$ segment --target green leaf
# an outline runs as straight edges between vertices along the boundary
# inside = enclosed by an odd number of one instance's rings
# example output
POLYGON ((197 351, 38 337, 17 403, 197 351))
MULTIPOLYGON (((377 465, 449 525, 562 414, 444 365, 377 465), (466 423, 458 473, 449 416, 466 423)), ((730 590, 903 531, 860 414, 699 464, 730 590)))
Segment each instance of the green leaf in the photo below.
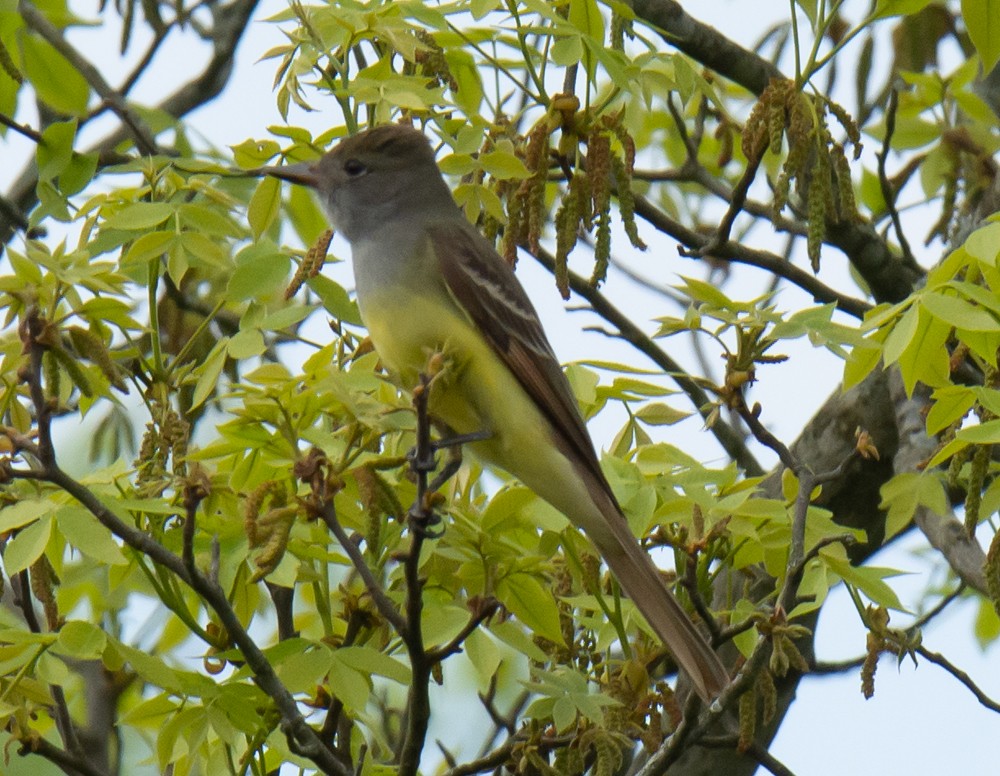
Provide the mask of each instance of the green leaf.
POLYGON ((874 18, 885 18, 893 16, 908 15, 915 14, 936 0, 877 0, 875 11, 874 18))
POLYGON ((937 387, 950 384, 950 368, 948 351, 946 345, 951 333, 951 327, 940 320, 921 312, 919 316, 919 325, 911 342, 900 357, 898 362, 908 395, 911 395, 918 381, 930 387, 937 387))
POLYGON ((796 0, 796 5, 805 13, 809 20, 814 30, 815 29, 817 20, 817 4, 818 0, 796 0))
POLYGON ((214 393, 217 388, 218 380, 226 363, 229 339, 224 337, 215 345, 198 370, 200 372, 192 398, 192 409, 198 407, 210 396, 214 393))
POLYGON ((597 397, 597 392, 599 377, 595 372, 579 364, 569 364, 564 371, 573 392, 578 401, 586 405, 594 403, 597 397))
POLYGON ((505 577, 498 582, 496 591, 498 599, 522 622, 537 634, 561 646, 565 643, 561 632, 558 608, 552 591, 542 585, 536 577, 528 574, 515 572, 505 577))
POLYGON ((449 605, 439 601, 434 606, 424 606, 421 616, 421 622, 425 643, 430 644, 445 644, 458 634, 468 621, 468 610, 457 605, 449 605))
POLYGON ((142 701, 121 715, 119 719, 119 723, 141 726, 147 722, 151 722, 157 727, 161 726, 164 717, 175 712, 178 706, 168 695, 164 693, 142 701))
POLYGON ((934 292, 926 292, 920 298, 922 306, 935 317, 954 327, 971 331, 1000 331, 1000 324, 995 317, 985 310, 972 304, 966 300, 957 296, 934 292))
POLYGON ((404 685, 410 684, 412 677, 411 670, 407 665, 369 646, 348 646, 336 650, 337 657, 345 664, 365 674, 382 676, 404 685))
POLYGON ((43 652, 39 656, 34 668, 34 675, 37 679, 50 685, 58 685, 62 686, 67 684, 70 678, 69 671, 65 662, 48 652, 43 652))
POLYGON ((274 140, 264 140, 260 141, 249 139, 237 145, 230 145, 235 163, 242 168, 255 168, 266 164, 281 151, 280 145, 274 140))
POLYGON ((649 425, 672 425, 690 416, 690 413, 677 410, 663 403, 653 402, 642 406, 639 410, 634 413, 636 418, 649 425))
POLYGON ((972 444, 996 444, 1000 443, 1000 419, 996 419, 965 427, 956 432, 956 439, 972 444))
MULTIPOLYGON (((953 288, 966 299, 983 309, 994 314, 994 321, 1000 314, 1000 299, 991 289, 975 283, 955 280, 948 283, 948 287, 953 288)), ((967 330, 971 327, 959 327, 967 330)))
POLYGON ((855 567, 844 557, 835 557, 834 553, 821 549, 820 556, 830 569, 839 576, 847 583, 855 587, 863 593, 874 603, 898 611, 907 611, 902 605, 895 592, 884 582, 885 578, 898 576, 904 573, 895 569, 865 566, 855 567))
POLYGON ((980 646, 983 650, 1000 636, 1000 618, 993 603, 986 599, 980 599, 973 631, 980 646))
POLYGON ((55 513, 58 529, 68 543, 94 560, 107 565, 124 565, 128 563, 119 546, 113 538, 110 530, 100 523, 91 513, 81 506, 71 504, 60 507, 55 513))
POLYGON ((963 417, 974 405, 976 401, 976 393, 971 389, 964 386, 947 386, 935 390, 932 395, 933 404, 927 415, 926 422, 927 434, 934 435, 963 417))
MULTIPOLYGON (((193 672, 168 666, 162 658, 140 649, 134 648, 108 637, 108 652, 117 654, 120 660, 129 664, 141 678, 155 686, 179 695, 199 695, 215 691, 215 684, 213 680, 193 672)), ((106 662, 109 658, 106 652, 105 657, 106 662)))
POLYGON ((3 558, 5 571, 10 577, 27 568, 41 556, 51 535, 52 523, 51 515, 44 515, 38 520, 17 533, 7 544, 3 558))
POLYGON ((324 308, 335 318, 344 322, 360 326, 362 323, 359 309, 355 301, 350 298, 346 290, 334 281, 322 275, 318 275, 307 280, 307 286, 319 296, 324 308))
POLYGON ((62 173, 71 162, 73 155, 73 143, 76 137, 77 121, 55 122, 45 128, 42 134, 42 141, 37 147, 36 160, 39 180, 46 181, 51 181, 62 173))
POLYGON ((68 621, 60 628, 58 638, 53 648, 55 652, 74 659, 85 660, 96 660, 101 658, 107 644, 107 636, 101 629, 89 622, 77 620, 68 621))
MULTIPOLYGON (((750 657, 757 643, 757 636, 754 629, 748 629, 733 637, 733 643, 744 657, 750 657)), ((756 608, 747 598, 740 598, 733 607, 728 621, 732 624, 744 622, 755 613, 756 608)), ((809 568, 807 568, 804 579, 809 576, 809 568)))
POLYGON ((124 269, 143 265, 151 260, 159 257, 168 252, 173 244, 176 236, 175 232, 161 231, 154 231, 140 237, 134 241, 121 261, 120 267, 124 269))
POLYGON ((457 88, 452 88, 452 92, 455 102, 468 117, 477 116, 484 96, 481 77, 475 61, 469 52, 456 48, 448 48, 445 53, 445 57, 449 70, 457 88))
POLYGON ((576 706, 570 698, 563 697, 556 700, 552 708, 552 718, 557 731, 567 731, 576 721, 578 710, 576 706))
POLYGON ((882 357, 885 364, 889 366, 897 361, 915 336, 920 322, 919 307, 912 304, 892 327, 883 347, 882 357))
POLYGON ((497 8, 499 4, 499 0, 472 0, 470 8, 474 19, 478 21, 497 8))
MULTIPOLYGON (((940 141, 942 128, 939 124, 922 118, 919 116, 901 115, 897 117, 895 130, 892 137, 892 148, 897 151, 917 149, 940 141)), ((882 138, 885 134, 884 122, 880 122, 868 130, 869 134, 882 138)))
POLYGON ((21 66, 23 72, 32 85, 39 99, 60 113, 80 117, 86 113, 90 92, 90 88, 86 80, 72 64, 51 45, 32 32, 22 31, 19 41, 22 58, 21 66))
POLYGON ((604 19, 596 0, 570 0, 569 6, 568 21, 578 30, 582 33, 589 36, 597 42, 602 42, 604 37, 604 19))
POLYGON ((288 200, 288 218, 295 232, 305 245, 313 245, 319 236, 328 226, 327 218, 316 203, 316 199, 306 187, 298 186, 292 186, 288 200))
POLYGON ((958 330, 956 333, 958 339, 963 343, 968 346, 972 353, 985 360, 994 359, 1000 347, 1000 332, 979 332, 964 330, 958 330))
POLYGON ((1000 59, 1000 0, 962 0, 961 5, 963 19, 970 38, 979 54, 984 72, 989 73, 1000 59))
POLYGON ((918 507, 925 507, 938 514, 946 514, 948 508, 947 497, 940 479, 931 472, 907 472, 895 476, 883 485, 880 491, 881 501, 880 508, 888 510, 886 530, 887 537, 893 536, 908 525, 918 507))
POLYGON ((484 154, 479 160, 483 169, 492 176, 499 179, 521 180, 531 176, 529 172, 522 161, 511 152, 497 150, 484 154))
POLYGON ((500 667, 502 660, 500 651, 496 644, 482 628, 473 631, 466 639, 463 645, 464 653, 476 671, 481 683, 489 683, 500 667))
POLYGON ((681 278, 685 283, 680 289, 694 301, 703 302, 714 308, 731 309, 734 305, 733 301, 714 285, 701 280, 685 276, 681 278))
POLYGON ((316 308, 312 306, 302 305, 288 305, 273 312, 263 318, 259 324, 260 330, 280 331, 295 325, 309 316, 316 308))
POLYGON ((992 267, 997 265, 997 259, 1000 254, 1000 223, 991 223, 972 232, 966 240, 963 247, 968 254, 982 263, 992 267))
POLYGON ((59 175, 59 189, 66 196, 71 196, 80 192, 92 181, 96 173, 99 156, 96 152, 84 154, 74 153, 70 162, 59 175))
POLYGON ((953 439, 936 452, 926 464, 926 469, 933 469, 970 445, 967 441, 960 439, 953 439))
POLYGON ((175 248, 184 250, 193 260, 192 265, 200 265, 208 270, 219 269, 228 269, 229 263, 229 255, 220 244, 208 236, 197 231, 188 230, 180 233, 175 243, 175 248))
POLYGON ((103 228, 107 229, 131 231, 145 231, 162 224, 176 212, 176 208, 173 204, 152 202, 139 202, 127 206, 104 221, 103 228))
POLYGON ((302 646, 299 650, 278 660, 271 656, 276 671, 279 677, 292 693, 312 692, 329 670, 333 660, 332 651, 324 645, 315 646, 303 639, 298 639, 302 646))
POLYGON ((279 179, 268 176, 261 179, 249 203, 247 211, 247 218, 255 241, 259 240, 261 236, 274 222, 280 210, 281 197, 280 196, 281 188, 279 179))
POLYGON ((290 262, 289 257, 276 249, 269 241, 263 241, 247 247, 237 255, 235 268, 226 286, 226 299, 237 304, 250 299, 269 299, 280 293, 288 277, 290 262))
POLYGON ((46 499, 25 499, 3 508, 0 512, 0 533, 5 533, 33 522, 52 510, 52 503, 46 499))
POLYGON ((356 712, 364 709, 368 701, 371 691, 370 679, 347 663, 339 654, 340 650, 335 650, 332 655, 332 659, 329 664, 329 685, 332 693, 343 702, 347 709, 356 712))
POLYGON ((442 158, 438 164, 442 173, 453 176, 465 176, 474 172, 480 168, 478 161, 470 154, 466 153, 452 153, 442 158))
POLYGON ((539 499, 532 491, 523 487, 511 486, 500 490, 487 504, 481 513, 479 521, 480 529, 488 534, 500 530, 505 524, 509 526, 514 524, 522 518, 518 517, 527 506, 539 499))
POLYGON ((237 333, 229 340, 227 352, 230 357, 238 361, 260 355, 265 351, 266 345, 261 330, 256 328, 247 328, 237 333))
POLYGON ((552 62, 561 67, 569 67, 577 64, 583 59, 584 51, 583 43, 579 35, 566 35, 555 40, 552 44, 549 50, 549 56, 552 62))

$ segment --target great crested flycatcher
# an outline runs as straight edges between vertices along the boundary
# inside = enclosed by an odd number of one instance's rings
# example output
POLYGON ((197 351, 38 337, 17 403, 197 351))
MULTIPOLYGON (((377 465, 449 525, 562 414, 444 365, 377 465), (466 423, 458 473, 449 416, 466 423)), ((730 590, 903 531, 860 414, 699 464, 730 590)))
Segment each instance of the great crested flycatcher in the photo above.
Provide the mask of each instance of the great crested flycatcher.
POLYGON ((729 680, 722 664, 662 581, 661 574, 631 532, 599 464, 577 404, 530 301, 512 270, 458 209, 436 164, 433 150, 424 133, 399 125, 384 125, 347 138, 316 162, 263 168, 260 172, 315 189, 332 223, 351 245, 359 309, 381 361, 408 385, 415 385, 432 352, 442 353, 448 366, 430 385, 430 416, 455 434, 485 437, 469 444, 475 455, 509 472, 580 527, 592 541, 620 583, 707 702, 717 695, 729 680))

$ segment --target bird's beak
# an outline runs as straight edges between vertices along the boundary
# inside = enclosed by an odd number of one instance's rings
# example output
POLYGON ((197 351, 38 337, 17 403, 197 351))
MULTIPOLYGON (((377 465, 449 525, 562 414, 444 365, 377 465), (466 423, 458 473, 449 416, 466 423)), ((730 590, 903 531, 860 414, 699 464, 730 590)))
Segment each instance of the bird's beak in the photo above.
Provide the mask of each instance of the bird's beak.
POLYGON ((296 164, 281 166, 271 166, 261 167, 250 171, 250 174, 260 176, 267 175, 312 188, 318 188, 320 181, 320 176, 315 162, 304 162, 296 164))

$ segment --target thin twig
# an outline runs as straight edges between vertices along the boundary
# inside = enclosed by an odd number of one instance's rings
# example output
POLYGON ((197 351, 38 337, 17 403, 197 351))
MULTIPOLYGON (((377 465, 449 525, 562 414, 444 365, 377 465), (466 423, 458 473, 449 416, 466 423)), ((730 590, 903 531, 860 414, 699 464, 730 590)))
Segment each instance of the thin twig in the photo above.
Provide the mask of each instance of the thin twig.
POLYGON ((419 770, 420 758, 425 742, 431 712, 429 694, 432 664, 423 646, 421 622, 423 583, 419 575, 419 558, 424 536, 420 530, 413 530, 411 534, 411 543, 408 557, 404 563, 404 575, 407 585, 407 621, 409 625, 405 639, 411 663, 411 682, 406 705, 406 728, 400 755, 398 773, 402 776, 414 776, 419 770))
POLYGON ((5 114, 0 113, 0 124, 11 129, 39 145, 43 145, 44 141, 41 134, 32 128, 26 125, 18 123, 5 114))
POLYGON ((29 382, 29 392, 35 408, 38 432, 37 457, 44 468, 54 464, 55 457, 51 434, 51 419, 52 407, 45 395, 41 380, 42 364, 45 348, 39 340, 44 336, 46 324, 41 317, 37 308, 33 306, 26 313, 19 327, 19 333, 23 346, 29 355, 29 370, 32 378, 29 382))
MULTIPOLYGON (((57 729, 67 750, 79 756, 83 756, 82 750, 78 736, 69 711, 64 692, 59 685, 50 684, 49 689, 52 696, 54 709, 53 714, 57 729)), ((42 632, 32 601, 30 574, 28 569, 24 569, 10 580, 15 593, 15 603, 20 607, 26 623, 32 633, 38 634, 42 632)))
POLYGON ((332 501, 328 500, 319 508, 318 515, 330 530, 348 556, 365 585, 380 615, 402 636, 408 631, 408 625, 403 615, 389 597, 368 566, 360 549, 340 524, 332 501))
POLYGON ((889 90, 888 102, 885 112, 885 135, 881 150, 876 154, 879 180, 882 195, 898 241, 905 258, 909 262, 913 262, 914 258, 908 241, 904 232, 896 205, 896 195, 888 178, 886 169, 888 156, 891 149, 891 142, 895 129, 896 114, 898 105, 898 91, 894 87, 889 90))
POLYGON ((929 610, 917 618, 905 630, 912 631, 925 626, 934 618, 943 612, 946 607, 963 594, 967 587, 966 582, 960 582, 952 592, 942 597, 940 601, 929 610))
POLYGON ((442 661, 448 657, 461 651, 462 644, 481 624, 492 616, 500 608, 500 602, 495 599, 489 599, 480 603, 478 609, 462 628, 456 636, 447 643, 427 652, 427 658, 432 664, 442 661))
POLYGON ((531 693, 524 689, 513 702, 505 715, 495 705, 498 681, 498 677, 495 672, 491 677, 487 694, 479 693, 477 695, 484 709, 493 723, 494 727, 492 734, 485 740, 480 751, 480 757, 485 757, 501 732, 505 732, 509 735, 514 735, 518 726, 520 715, 531 697, 531 693))
POLYGON ((798 477, 803 466, 791 452, 788 447, 769 431, 761 422, 759 418, 759 405, 752 409, 747 406, 744 401, 740 400, 736 408, 739 415, 746 424, 754 437, 759 442, 777 454, 782 464, 798 477))
POLYGON ((825 675, 836 674, 858 669, 864 664, 866 658, 863 656, 839 661, 816 661, 810 665, 810 673, 818 675, 825 675))
POLYGON ((984 693, 965 671, 960 669, 939 653, 931 651, 922 646, 916 646, 915 651, 927 660, 943 668, 965 686, 977 699, 985 707, 996 712, 1000 712, 1000 703, 992 699, 984 693))
POLYGON ((277 623, 278 641, 284 641, 299 635, 294 626, 294 611, 295 589, 271 583, 265 582, 266 587, 271 597, 274 606, 277 623))
POLYGON ((762 154, 758 154, 748 160, 747 167, 733 191, 729 206, 727 210, 714 233, 703 245, 696 249, 682 249, 681 254, 686 256, 699 257, 704 257, 717 254, 719 248, 730 241, 730 237, 735 220, 742 211, 751 186, 756 177, 756 173, 762 158, 762 154))
POLYGON ((159 48, 166 39, 173 27, 172 23, 158 30, 142 58, 137 63, 120 87, 119 91, 123 96, 128 94, 145 72, 159 48))
POLYGON ((406 615, 407 629, 402 634, 409 655, 411 667, 411 680, 406 707, 405 731, 400 755, 398 772, 403 776, 412 776, 418 772, 430 718, 429 684, 434 663, 424 646, 421 626, 423 603, 423 581, 420 576, 420 556, 424 540, 428 535, 427 528, 435 522, 435 516, 429 502, 427 475, 435 467, 434 452, 431 443, 431 426, 428 411, 430 380, 426 375, 420 374, 420 383, 413 392, 413 404, 416 416, 416 446, 410 462, 410 467, 417 480, 417 498, 409 514, 411 541, 407 556, 404 562, 404 577, 406 584, 406 615))

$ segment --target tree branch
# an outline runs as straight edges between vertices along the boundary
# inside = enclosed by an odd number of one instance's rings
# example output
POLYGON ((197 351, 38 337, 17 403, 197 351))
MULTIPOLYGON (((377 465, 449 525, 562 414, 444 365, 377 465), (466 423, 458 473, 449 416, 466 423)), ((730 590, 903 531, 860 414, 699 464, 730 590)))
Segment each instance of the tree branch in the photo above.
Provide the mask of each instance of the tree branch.
POLYGON ((732 41, 713 28, 690 17, 676 0, 625 0, 638 17, 654 27, 666 43, 755 94, 760 95, 772 78, 784 76, 775 65, 732 41))
MULTIPOLYGON (((756 54, 737 45, 713 28, 690 17, 676 0, 627 0, 639 18, 656 28, 665 42, 728 79, 743 86, 759 97, 773 77, 786 77, 776 66, 756 54)), ((825 241, 841 250, 864 279, 877 302, 898 302, 905 298, 925 273, 915 262, 900 259, 894 255, 885 241, 870 224, 846 221, 840 223, 828 222, 825 241)))
POLYGON ((110 776, 107 772, 96 767, 80 756, 74 755, 56 746, 45 739, 41 737, 22 742, 22 746, 17 753, 21 755, 36 754, 53 763, 69 774, 84 776, 110 776))
POLYGON ((36 32, 65 57, 82 76, 129 130, 137 148, 143 155, 157 155, 161 152, 150 129, 131 109, 121 95, 108 84, 95 66, 86 59, 65 39, 60 31, 28 0, 19 0, 18 9, 27 26, 36 32))
MULTIPOLYGON (((823 303, 834 303, 841 310, 859 319, 872 307, 869 303, 843 294, 825 285, 814 276, 775 254, 746 247, 735 241, 727 240, 713 245, 712 257, 765 269, 778 275, 811 294, 816 301, 823 303)), ((685 246, 696 253, 709 245, 712 238, 688 228, 670 217, 643 197, 636 195, 635 200, 635 212, 660 231, 678 240, 685 246)))
MULTIPOLYGON (((982 595, 990 597, 984 571, 986 556, 977 539, 968 535, 963 525, 953 514, 941 515, 922 505, 915 510, 913 521, 931 545, 940 552, 959 579, 982 595)), ((889 382, 900 440, 900 453, 893 459, 895 473, 919 471, 936 450, 937 441, 927 435, 924 411, 929 402, 929 390, 920 385, 912 397, 908 397, 899 370, 894 368, 891 372, 889 382)))

